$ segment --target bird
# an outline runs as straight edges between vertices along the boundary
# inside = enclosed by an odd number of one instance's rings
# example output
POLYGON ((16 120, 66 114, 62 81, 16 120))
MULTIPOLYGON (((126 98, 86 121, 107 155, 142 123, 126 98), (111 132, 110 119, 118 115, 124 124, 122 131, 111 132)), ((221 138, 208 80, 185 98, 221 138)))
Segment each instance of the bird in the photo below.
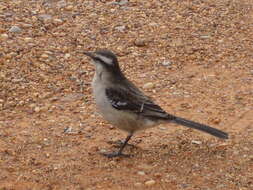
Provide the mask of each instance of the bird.
POLYGON ((165 111, 148 96, 147 96, 134 84, 125 76, 120 68, 117 56, 112 51, 105 49, 101 49, 94 52, 85 51, 83 54, 91 58, 91 62, 95 67, 95 73, 91 84, 96 106, 102 117, 114 126, 128 133, 126 138, 121 145, 117 152, 102 153, 109 158, 123 156, 129 156, 128 154, 124 154, 123 151, 131 138, 136 132, 156 126, 163 123, 175 123, 190 128, 196 129, 222 139, 228 139, 228 133, 222 131, 218 129, 193 121, 170 114, 165 111))

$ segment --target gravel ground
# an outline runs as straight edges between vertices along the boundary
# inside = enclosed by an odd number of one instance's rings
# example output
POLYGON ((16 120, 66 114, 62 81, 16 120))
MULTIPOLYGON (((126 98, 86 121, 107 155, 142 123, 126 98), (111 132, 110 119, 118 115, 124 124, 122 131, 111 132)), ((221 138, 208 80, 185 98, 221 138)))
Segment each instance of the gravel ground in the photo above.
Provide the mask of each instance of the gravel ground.
POLYGON ((253 32, 253 2, 249 0, 183 0, 146 1, 134 0, 109 1, 77 0, 68 1, 64 0, 0 0, 0 7, 0 190, 16 190, 38 189, 59 190, 132 189, 226 190, 253 190, 253 32), (96 111, 91 93, 90 83, 95 70, 81 52, 94 50, 107 47, 118 55, 121 66, 125 74, 166 110, 170 113, 201 122, 226 131, 230 134, 230 139, 226 141, 220 140, 202 133, 171 124, 160 126, 135 135, 131 142, 134 146, 127 147, 125 151, 133 156, 129 158, 118 158, 108 159, 99 154, 99 152, 116 150, 115 141, 125 138, 126 134, 111 126, 102 119, 96 111))

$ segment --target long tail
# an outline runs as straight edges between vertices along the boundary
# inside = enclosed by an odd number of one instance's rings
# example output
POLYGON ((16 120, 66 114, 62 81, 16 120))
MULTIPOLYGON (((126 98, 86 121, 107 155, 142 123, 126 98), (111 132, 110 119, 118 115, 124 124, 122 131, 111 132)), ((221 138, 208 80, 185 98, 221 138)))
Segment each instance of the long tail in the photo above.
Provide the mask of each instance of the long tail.
POLYGON ((192 121, 182 118, 178 117, 175 117, 172 121, 178 124, 191 128, 199 130, 207 133, 220 138, 224 139, 228 139, 228 134, 220 130, 213 128, 209 126, 192 121))

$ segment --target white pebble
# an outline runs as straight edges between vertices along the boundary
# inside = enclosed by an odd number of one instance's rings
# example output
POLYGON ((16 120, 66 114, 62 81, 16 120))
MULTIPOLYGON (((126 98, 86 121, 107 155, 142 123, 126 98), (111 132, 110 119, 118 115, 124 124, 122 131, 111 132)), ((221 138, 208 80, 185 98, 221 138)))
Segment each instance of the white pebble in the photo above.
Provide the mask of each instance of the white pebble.
POLYGON ((47 58, 50 57, 46 54, 42 54, 41 57, 43 58, 47 58))
POLYGON ((202 39, 207 39, 211 37, 207 35, 203 35, 199 37, 202 39))
POLYGON ((145 185, 150 186, 154 185, 156 182, 153 180, 148 180, 150 181, 146 181, 145 184, 145 185))
POLYGON ((143 176, 147 174, 143 171, 138 171, 137 174, 143 176))
POLYGON ((107 152, 108 151, 104 149, 100 149, 100 153, 102 153, 102 154, 107 152))
POLYGON ((54 24, 59 25, 63 23, 64 22, 60 19, 54 19, 53 22, 54 24))
POLYGON ((28 37, 24 38, 25 43, 26 42, 30 42, 34 40, 33 39, 29 37, 28 37))
POLYGON ((193 144, 198 144, 199 145, 203 143, 201 141, 193 140, 192 141, 193 144))
POLYGON ((124 31, 126 27, 124 26, 119 26, 115 27, 115 29, 121 32, 123 32, 124 31))
POLYGON ((64 58, 67 59, 71 57, 72 56, 68 53, 66 54, 65 54, 64 58))
POLYGON ((164 60, 161 64, 164 66, 170 66, 171 64, 171 62, 166 60, 164 60))
POLYGON ((144 90, 145 89, 150 89, 154 87, 154 84, 151 82, 149 82, 143 85, 144 90))
POLYGON ((65 10, 69 11, 73 10, 74 7, 72 5, 68 5, 65 9, 65 10))
POLYGON ((34 110, 36 113, 40 112, 41 108, 40 110, 40 107, 35 107, 34 110))

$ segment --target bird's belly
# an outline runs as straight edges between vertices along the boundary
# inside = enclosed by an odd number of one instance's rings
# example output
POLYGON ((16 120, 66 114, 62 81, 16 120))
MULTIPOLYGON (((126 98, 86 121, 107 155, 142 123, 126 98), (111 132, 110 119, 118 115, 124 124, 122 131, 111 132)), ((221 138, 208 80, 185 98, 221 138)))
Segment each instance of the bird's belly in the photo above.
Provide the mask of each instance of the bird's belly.
POLYGON ((122 130, 129 132, 133 132, 132 133, 137 131, 146 129, 155 126, 157 123, 150 120, 141 118, 134 114, 124 111, 118 111, 113 108, 109 111, 107 110, 106 112, 102 111, 101 112, 102 116, 113 125, 116 127, 117 127, 122 130))
POLYGON ((130 112, 124 110, 118 110, 112 107, 110 103, 106 101, 105 101, 102 103, 97 104, 97 107, 103 118, 116 127, 117 127, 122 130, 129 132, 133 132, 150 128, 156 125, 158 123, 153 121, 142 117, 130 112), (104 106, 100 106, 103 105, 104 103, 104 106))
POLYGON ((116 127, 117 127, 122 130, 129 132, 134 132, 139 130, 143 130, 154 126, 158 123, 146 118, 144 118, 140 115, 134 114, 136 113, 131 113, 130 111, 122 110, 115 109, 108 100, 105 93, 105 89, 101 88, 93 88, 94 92, 96 105, 99 112, 103 117, 103 118, 116 127))

